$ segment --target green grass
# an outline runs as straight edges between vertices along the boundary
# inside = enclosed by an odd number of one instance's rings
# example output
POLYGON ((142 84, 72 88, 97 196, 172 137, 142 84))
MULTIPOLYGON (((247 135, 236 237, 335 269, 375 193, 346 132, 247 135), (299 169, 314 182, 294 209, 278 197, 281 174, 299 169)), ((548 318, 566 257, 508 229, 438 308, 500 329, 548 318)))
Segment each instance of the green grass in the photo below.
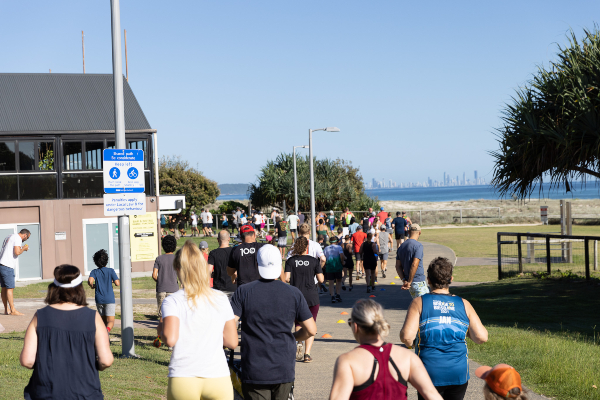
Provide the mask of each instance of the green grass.
MULTIPOLYGON (((18 287, 14 289, 14 298, 45 298, 49 282, 42 282, 40 283, 31 284, 24 287, 18 287)), ((148 290, 155 291, 156 284, 151 277, 132 278, 132 290, 148 290)), ((152 298, 154 297, 153 293, 139 293, 133 292, 133 298, 152 298)), ((84 287, 86 291, 86 296, 89 298, 93 298, 96 292, 88 286, 85 282, 84 287)), ((113 285, 114 292, 116 299, 120 297, 119 288, 113 285)))
MULTIPOLYGON (((136 346, 135 350, 140 359, 118 359, 121 352, 121 342, 111 342, 111 349, 116 357, 113 365, 105 371, 100 372, 102 390, 106 400, 129 399, 134 400, 157 399, 166 399, 166 394, 168 367, 171 354, 165 347, 157 349, 152 346, 152 342, 156 336, 156 331, 149 329, 136 329, 136 346)), ((23 344, 24 333, 12 333, 8 334, 0 334, 0 380, 2 384, 2 399, 13 399, 22 398, 24 388, 27 384, 31 375, 31 370, 21 367, 19 363, 19 357, 23 344)), ((120 329, 114 329, 111 333, 112 337, 120 335, 120 329)))
MULTIPOLYGON (((420 240, 426 242, 430 242, 444 245, 453 249, 457 257, 497 257, 497 232, 525 232, 537 233, 560 232, 560 227, 556 225, 541 226, 517 226, 497 227, 463 228, 423 229, 420 240)), ((579 235, 600 236, 600 226, 585 226, 577 225, 573 227, 573 235, 579 235)))
POLYGON ((506 363, 514 366, 522 375, 523 379, 530 388, 547 396, 554 396, 558 399, 600 399, 600 392, 591 385, 600 386, 600 295, 600 288, 596 282, 589 283, 582 280, 514 278, 467 287, 453 288, 452 292, 469 300, 489 331, 489 341, 482 345, 469 344, 470 357, 480 363, 487 365, 506 363))
POLYGON ((497 280, 498 277, 497 266, 483 265, 485 266, 455 266, 453 272, 454 282, 488 282, 497 280))

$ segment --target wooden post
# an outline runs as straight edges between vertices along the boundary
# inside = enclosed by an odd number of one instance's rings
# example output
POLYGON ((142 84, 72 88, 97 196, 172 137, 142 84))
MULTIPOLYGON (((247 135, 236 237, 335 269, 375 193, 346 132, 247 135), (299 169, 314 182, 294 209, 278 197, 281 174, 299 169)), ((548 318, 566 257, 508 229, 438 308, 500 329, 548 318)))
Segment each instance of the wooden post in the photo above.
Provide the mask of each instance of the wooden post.
POLYGON ((550 276, 551 272, 551 255, 550 242, 550 238, 548 235, 546 238, 546 258, 547 268, 547 272, 550 276))
MULTIPOLYGON (((566 229, 567 233, 566 234, 570 236, 572 235, 572 221, 571 204, 572 204, 569 200, 566 204, 565 216, 566 218, 566 229)), ((567 253, 568 263, 573 263, 573 243, 568 241, 567 246, 567 253)))
MULTIPOLYGON (((561 230, 560 234, 562 235, 566 235, 565 211, 566 209, 565 204, 565 200, 560 200, 560 224, 561 230)), ((564 243, 561 243, 561 254, 562 262, 567 262, 567 256, 566 243, 562 242, 564 243)))
MULTIPOLYGON (((528 263, 534 263, 535 261, 535 244, 533 243, 527 243, 527 255, 528 263)), ((529 237, 528 235, 527 240, 529 241, 534 239, 533 237, 529 237)))
POLYGON ((589 247, 589 242, 587 238, 584 240, 585 250, 585 272, 586 280, 590 281, 590 266, 589 247))
POLYGON ((597 271, 598 269, 598 241, 596 240, 594 240, 594 271, 597 271))
POLYGON ((498 262, 498 280, 502 280, 502 262, 501 243, 501 235, 499 231, 497 234, 497 242, 498 262))
POLYGON ((85 55, 84 38, 84 32, 82 29, 82 48, 83 66, 83 74, 85 74, 86 73, 85 68, 85 55))
POLYGON ((422 225, 422 212, 423 211, 419 210, 419 225, 422 225))
POLYGON ((519 274, 523 273, 522 253, 521 234, 519 234, 517 235, 518 253, 518 260, 519 270, 519 274))
POLYGON ((128 64, 127 47, 127 37, 126 30, 124 30, 124 40, 125 50, 126 68, 126 79, 128 82, 128 64))
POLYGON ((460 208, 460 224, 464 223, 463 222, 462 208, 460 208))

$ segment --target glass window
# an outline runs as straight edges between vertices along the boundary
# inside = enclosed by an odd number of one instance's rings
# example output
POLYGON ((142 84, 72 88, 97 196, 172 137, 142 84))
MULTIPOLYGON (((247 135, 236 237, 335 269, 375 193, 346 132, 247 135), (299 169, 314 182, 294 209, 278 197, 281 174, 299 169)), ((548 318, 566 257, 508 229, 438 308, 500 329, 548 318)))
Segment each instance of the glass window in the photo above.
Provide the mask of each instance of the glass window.
POLYGON ((153 188, 150 171, 145 171, 144 176, 145 174, 145 188, 144 190, 147 196, 153 195, 153 191, 152 188, 153 188))
POLYGON ((115 141, 107 141, 107 147, 105 148, 109 149, 113 149, 117 148, 115 146, 115 141))
POLYGON ((93 256, 95 252, 101 249, 105 249, 108 253, 110 242, 109 244, 108 227, 109 223, 87 224, 85 225, 86 233, 85 231, 86 239, 86 271, 89 272, 97 268, 93 260, 93 256))
POLYGON ((63 170, 82 170, 82 146, 81 142, 63 142, 63 170))
POLYGON ((143 150, 144 156, 144 168, 146 169, 148 168, 148 164, 147 141, 145 140, 136 140, 134 141, 129 141, 128 146, 129 149, 136 149, 143 150))
POLYGON ((103 197, 104 190, 103 183, 103 176, 101 172, 96 173, 81 173, 75 174, 63 173, 62 178, 63 198, 99 198, 103 197))
POLYGON ((86 155, 86 168, 93 170, 101 170, 102 168, 103 144, 103 142, 92 142, 86 141, 85 145, 86 155))
POLYGON ((41 278, 42 276, 41 244, 40 239, 40 224, 24 224, 22 225, 17 225, 17 233, 22 229, 28 229, 30 232, 30 236, 26 243, 29 247, 28 251, 22 253, 18 259, 19 277, 20 279, 41 278))
POLYGON ((0 175, 0 201, 11 200, 18 200, 17 178, 18 179, 17 175, 0 175))
POLYGON ((24 141, 19 141, 19 171, 31 171, 35 170, 35 155, 34 146, 35 142, 31 141, 32 142, 24 141))
POLYGON ((15 142, 0 142, 0 171, 16 171, 15 142))
POLYGON ((57 197, 56 182, 56 174, 45 174, 41 175, 33 174, 23 174, 19 176, 19 200, 53 199, 57 197))
POLYGON ((45 171, 54 171, 54 142, 38 142, 37 150, 38 156, 38 169, 45 171))

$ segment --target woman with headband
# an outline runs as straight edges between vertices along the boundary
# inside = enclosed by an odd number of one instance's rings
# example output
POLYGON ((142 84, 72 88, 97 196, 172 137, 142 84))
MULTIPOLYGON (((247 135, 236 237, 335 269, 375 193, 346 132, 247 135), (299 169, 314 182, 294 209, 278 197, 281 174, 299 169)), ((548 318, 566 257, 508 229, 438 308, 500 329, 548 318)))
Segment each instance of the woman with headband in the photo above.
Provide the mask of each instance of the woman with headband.
POLYGON ((24 391, 25 400, 46 399, 104 399, 101 388, 98 372, 112 366, 113 356, 109 346, 108 334, 100 315, 94 310, 87 308, 86 296, 80 271, 77 267, 65 264, 54 268, 54 282, 49 285, 45 303, 49 305, 38 310, 27 328, 24 341, 24 346, 20 356, 21 365, 34 371, 24 391))

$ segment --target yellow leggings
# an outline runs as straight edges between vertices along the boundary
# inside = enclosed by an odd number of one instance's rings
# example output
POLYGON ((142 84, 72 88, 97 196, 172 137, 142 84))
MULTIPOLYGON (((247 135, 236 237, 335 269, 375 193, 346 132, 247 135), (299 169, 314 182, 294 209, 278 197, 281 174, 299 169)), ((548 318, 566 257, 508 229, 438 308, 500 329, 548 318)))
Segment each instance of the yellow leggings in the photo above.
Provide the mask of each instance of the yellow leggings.
POLYGON ((230 376, 218 378, 181 377, 168 378, 167 400, 234 400, 233 388, 230 376))

